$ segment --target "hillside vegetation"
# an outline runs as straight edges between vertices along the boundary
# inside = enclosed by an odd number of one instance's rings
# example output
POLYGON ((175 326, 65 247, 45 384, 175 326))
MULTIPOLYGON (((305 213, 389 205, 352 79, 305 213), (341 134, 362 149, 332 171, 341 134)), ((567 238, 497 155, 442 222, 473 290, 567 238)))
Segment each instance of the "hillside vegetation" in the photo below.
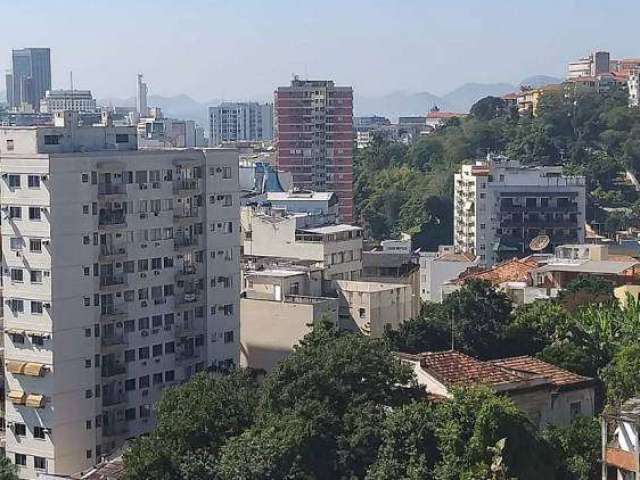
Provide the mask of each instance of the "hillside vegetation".
POLYGON ((453 174, 461 164, 486 156, 488 152, 501 153, 530 165, 564 165, 567 172, 587 176, 587 218, 590 223, 598 223, 601 233, 607 233, 636 224, 640 219, 640 197, 631 184, 625 181, 625 171, 640 172, 640 110, 628 108, 626 91, 620 88, 601 94, 588 90, 544 94, 537 117, 520 115, 499 98, 487 97, 477 102, 471 109, 469 117, 462 119, 454 118, 436 132, 421 139, 409 146, 375 138, 369 147, 358 151, 354 161, 356 217, 365 225, 371 238, 381 239, 396 235, 402 231, 414 234, 418 246, 428 249, 452 242, 453 174))

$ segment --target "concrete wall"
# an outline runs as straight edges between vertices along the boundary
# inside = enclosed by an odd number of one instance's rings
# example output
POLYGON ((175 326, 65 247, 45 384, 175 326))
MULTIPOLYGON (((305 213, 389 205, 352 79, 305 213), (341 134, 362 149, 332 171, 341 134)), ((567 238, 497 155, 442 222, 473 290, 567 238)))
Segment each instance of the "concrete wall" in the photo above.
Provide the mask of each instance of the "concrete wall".
POLYGON ((311 325, 318 320, 327 318, 337 323, 337 299, 325 299, 316 303, 298 303, 242 298, 241 303, 241 366, 264 370, 268 372, 272 370, 278 362, 283 361, 305 335, 311 331, 311 325))

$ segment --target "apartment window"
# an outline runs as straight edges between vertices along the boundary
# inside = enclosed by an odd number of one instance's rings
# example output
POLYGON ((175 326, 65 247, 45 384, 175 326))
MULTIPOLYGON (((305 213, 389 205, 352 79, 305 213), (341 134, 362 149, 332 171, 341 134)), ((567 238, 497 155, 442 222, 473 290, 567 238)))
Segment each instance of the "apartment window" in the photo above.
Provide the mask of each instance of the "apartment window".
POLYGON ((42 283, 43 276, 43 272, 39 270, 32 270, 30 273, 30 281, 31 283, 35 283, 37 284, 42 283))
POLYGON ((125 391, 132 391, 136 389, 136 379, 134 378, 132 379, 127 379, 125 382, 125 391))
POLYGON ((148 271, 149 267, 148 259, 140 259, 142 260, 138 260, 138 271, 141 272, 148 271))
POLYGON ((130 333, 135 331, 135 324, 134 320, 125 320, 123 324, 125 333, 130 333))
POLYGON ((44 135, 44 144, 47 145, 59 145, 60 141, 60 135, 44 135))
POLYGON ((163 345, 161 344, 157 344, 152 346, 152 353, 153 357, 157 357, 162 355, 163 351, 163 345))
POLYGON ((151 261, 151 266, 152 270, 158 270, 162 268, 162 258, 160 257, 156 257, 158 258, 152 258, 151 261))
POLYGON ((90 449, 86 450, 86 457, 87 459, 91 459, 92 457, 92 451, 93 450, 90 449))
POLYGON ((90 211, 90 208, 88 204, 82 206, 82 213, 86 215, 88 215, 90 211))
POLYGON ((35 346, 43 346, 44 344, 44 337, 38 335, 34 335, 30 338, 32 339, 32 344, 35 346))
POLYGON ((224 195, 223 198, 223 206, 226 207, 232 206, 232 196, 230 195, 224 195))
POLYGON ((123 297, 125 302, 130 303, 128 302, 133 302, 135 299, 135 291, 133 290, 128 290, 124 292, 123 297))
POLYGON ((175 379, 175 372, 174 370, 170 370, 165 372, 165 382, 173 382, 175 379))
POLYGON ((234 332, 232 331, 227 331, 225 332, 224 333, 224 343, 232 343, 234 340, 234 332))
POLYGON ((172 284, 167 284, 169 285, 164 285, 164 296, 166 297, 175 295, 174 294, 174 285, 172 284))
POLYGON ((129 349, 131 350, 126 350, 124 353, 124 361, 128 363, 135 361, 135 350, 133 349, 129 349))
POLYGON ((223 227, 222 229, 223 233, 232 233, 233 231, 233 223, 231 222, 223 222, 223 227))
POLYGON ((92 329, 90 328, 85 328, 85 337, 87 337, 87 338, 92 336, 92 329))
POLYGON ((125 143, 129 143, 129 135, 127 134, 116 134, 116 136, 115 140, 116 144, 125 143))
POLYGON ((139 378, 138 386, 140 389, 144 389, 149 387, 150 383, 150 380, 148 375, 146 375, 139 378))
POLYGON ((83 238, 83 245, 89 245, 91 242, 91 237, 88 235, 84 235, 83 238))
POLYGON ((43 303, 40 301, 31 301, 31 313, 34 314, 42 314, 43 312, 43 303))
POLYGON ((20 250, 23 248, 24 243, 22 239, 17 237, 13 237, 11 238, 10 239, 10 249, 15 251, 20 250))
POLYGON ((31 188, 39 188, 40 186, 40 176, 38 175, 28 175, 28 187, 31 188))
POLYGON ((20 175, 11 174, 9 175, 8 176, 8 181, 9 187, 14 188, 20 188, 21 184, 21 180, 20 175))
POLYGON ((226 316, 234 315, 233 314, 233 304, 222 305, 223 314, 226 316))
POLYGON ((147 346, 143 347, 140 347, 138 350, 138 359, 141 360, 148 359, 149 357, 149 347, 147 346))
POLYGON ((126 273, 134 273, 135 268, 135 264, 134 261, 127 261, 123 262, 123 272, 126 273))
POLYGON ((125 409, 125 420, 128 421, 132 421, 136 419, 136 409, 134 408, 129 408, 125 409))
POLYGON ((147 404, 143 405, 142 404, 139 408, 140 418, 146 418, 150 417, 151 413, 151 405, 147 404))
POLYGON ((163 374, 161 373, 157 373, 153 374, 153 384, 155 385, 162 384, 163 382, 163 374))
POLYGON ((30 239, 29 243, 31 252, 36 252, 40 253, 42 250, 42 241, 39 239, 30 239))
POLYGON ((92 364, 92 361, 89 357, 89 359, 85 359, 85 368, 91 368, 92 364))
POLYGON ((92 422, 91 420, 87 420, 85 423, 85 429, 87 430, 91 430, 92 428, 92 422))
POLYGON ((165 343, 165 354, 173 354, 175 351, 175 343, 173 341, 165 343))
POLYGON ((15 423, 14 426, 14 434, 17 436, 26 436, 26 425, 22 423, 15 423))
POLYGON ((174 266, 174 262, 173 257, 164 257, 163 260, 163 267, 166 268, 171 268, 174 266))
POLYGON ((11 281, 16 282, 23 282, 23 270, 18 268, 12 268, 10 272, 11 277, 11 281))
POLYGON ((100 428, 102 425, 102 417, 101 415, 97 415, 95 418, 95 424, 96 428, 100 428))
POLYGON ((149 328, 149 319, 148 317, 145 317, 138 319, 138 329, 141 330, 148 330, 149 328))
POLYGON ((34 456, 34 468, 37 470, 46 470, 46 458, 38 456, 34 456))
POLYGON ((9 306, 13 313, 23 313, 24 311, 24 304, 23 300, 17 299, 10 299, 9 302, 9 306))
POLYGON ((33 433, 33 437, 36 439, 45 439, 45 429, 42 427, 38 426, 34 426, 33 433))
POLYGON ((92 398, 93 394, 93 390, 91 389, 86 389, 85 392, 85 398, 88 399, 92 398))
POLYGON ((15 453, 15 458, 14 456, 15 462, 15 464, 21 466, 26 466, 27 460, 27 458, 25 454, 23 454, 15 453))
POLYGON ((14 219, 21 219, 22 217, 22 208, 18 206, 10 206, 9 209, 9 218, 14 219))
POLYGON ((6 140, 6 147, 7 151, 13 151, 14 149, 14 140, 10 139, 6 140))
POLYGON ((232 175, 232 172, 231 167, 227 166, 223 167, 223 179, 230 179, 232 175))
POLYGON ((174 324, 174 314, 172 313, 168 314, 165 314, 164 320, 165 322, 165 326, 170 326, 174 324))
POLYGON ((148 288, 140 288, 142 289, 138 289, 138 296, 139 300, 148 300, 149 296, 149 292, 148 288))
POLYGON ((28 210, 29 220, 41 220, 41 211, 40 207, 29 207, 28 210))
POLYGON ((195 337, 195 342, 194 342, 196 347, 201 346, 204 344, 204 335, 200 334, 195 337))

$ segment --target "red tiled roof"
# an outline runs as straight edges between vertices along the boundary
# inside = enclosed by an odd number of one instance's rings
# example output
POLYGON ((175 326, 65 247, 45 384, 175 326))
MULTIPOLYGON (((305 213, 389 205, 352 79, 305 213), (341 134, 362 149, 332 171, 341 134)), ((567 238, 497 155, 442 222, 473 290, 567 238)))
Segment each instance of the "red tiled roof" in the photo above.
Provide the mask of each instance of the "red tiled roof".
POLYGON ((427 352, 414 355, 400 354, 400 357, 415 361, 419 360, 422 369, 448 388, 461 386, 480 385, 491 387, 499 391, 506 392, 532 388, 550 388, 560 390, 569 390, 594 386, 596 381, 592 378, 576 374, 535 358, 527 356, 522 356, 486 361, 482 361, 457 351, 427 352))
POLYGON ((478 271, 470 269, 460 275, 456 283, 462 284, 471 279, 484 280, 496 285, 506 282, 524 282, 528 281, 530 272, 539 266, 538 262, 531 257, 526 257, 521 259, 514 258, 495 265, 488 269, 478 271))
POLYGON ((445 254, 439 257, 436 257, 436 260, 440 261, 459 262, 473 262, 477 258, 473 255, 465 252, 466 253, 451 253, 445 254))
POLYGON ((447 386, 463 386, 473 384, 481 384, 491 386, 495 386, 539 379, 543 379, 543 376, 533 373, 516 371, 508 368, 504 368, 499 365, 488 362, 484 362, 457 351, 446 351, 442 352, 428 352, 420 355, 420 364, 423 369, 447 386))
POLYGON ((541 375, 551 380, 554 386, 560 388, 584 386, 595 384, 595 380, 592 378, 576 374, 533 357, 527 356, 518 356, 514 357, 494 360, 487 362, 487 363, 521 372, 541 375))

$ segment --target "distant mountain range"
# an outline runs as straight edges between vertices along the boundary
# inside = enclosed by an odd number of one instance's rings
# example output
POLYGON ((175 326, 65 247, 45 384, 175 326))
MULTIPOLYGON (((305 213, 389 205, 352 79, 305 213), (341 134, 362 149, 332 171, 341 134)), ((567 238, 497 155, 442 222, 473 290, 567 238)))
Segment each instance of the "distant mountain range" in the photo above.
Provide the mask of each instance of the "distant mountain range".
MULTIPOLYGON (((354 114, 359 116, 370 115, 380 115, 388 117, 394 120, 401 116, 423 115, 436 105, 442 110, 466 113, 476 101, 486 96, 499 96, 519 90, 521 85, 536 87, 548 84, 562 82, 560 78, 543 75, 538 75, 524 79, 516 85, 505 83, 466 83, 444 95, 438 96, 428 92, 411 93, 399 91, 380 96, 361 96, 356 93, 354 100, 354 114)), ((198 102, 188 95, 183 94, 175 96, 149 96, 148 105, 160 107, 165 115, 170 117, 194 120, 208 130, 208 107, 221 103, 223 100, 215 98, 205 102, 198 102)), ((98 99, 98 105, 135 106, 135 97, 129 98, 110 98, 98 99)), ((0 102, 5 101, 5 92, 0 92, 0 102)))
POLYGON ((563 81, 559 78, 541 75, 525 78, 516 85, 505 83, 467 83, 442 96, 438 96, 427 92, 415 93, 397 92, 377 97, 365 97, 356 95, 354 101, 355 115, 382 115, 394 119, 400 116, 423 115, 433 107, 438 106, 441 110, 466 113, 476 101, 487 96, 500 96, 519 90, 521 85, 536 87, 563 81))

